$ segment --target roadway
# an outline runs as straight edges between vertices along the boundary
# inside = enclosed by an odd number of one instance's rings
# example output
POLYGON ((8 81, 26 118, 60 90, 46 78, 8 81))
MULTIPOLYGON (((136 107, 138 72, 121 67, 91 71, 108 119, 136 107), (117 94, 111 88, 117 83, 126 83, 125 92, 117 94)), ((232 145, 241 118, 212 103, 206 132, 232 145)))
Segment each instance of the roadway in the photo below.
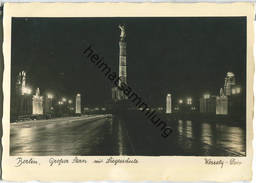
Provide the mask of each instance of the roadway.
POLYGON ((93 116, 70 117, 45 120, 29 121, 25 122, 13 123, 11 124, 10 153, 12 155, 40 156, 49 155, 55 156, 62 155, 107 155, 111 154, 116 155, 125 153, 126 150, 124 146, 125 140, 123 133, 118 123, 114 124, 111 118, 111 115, 95 115, 93 116))
POLYGON ((222 156, 241 156, 245 155, 245 134, 242 128, 236 127, 231 127, 223 125, 218 125, 206 123, 194 123, 191 121, 178 121, 172 125, 174 132, 168 138, 164 138, 159 134, 159 130, 146 121, 137 120, 127 121, 121 120, 111 115, 94 115, 92 116, 69 117, 46 120, 41 120, 13 123, 11 124, 10 147, 10 155, 21 156, 59 156, 68 155, 72 156, 95 155, 149 155, 153 156, 164 155, 180 155, 187 156, 196 155, 205 156, 209 155, 222 156))

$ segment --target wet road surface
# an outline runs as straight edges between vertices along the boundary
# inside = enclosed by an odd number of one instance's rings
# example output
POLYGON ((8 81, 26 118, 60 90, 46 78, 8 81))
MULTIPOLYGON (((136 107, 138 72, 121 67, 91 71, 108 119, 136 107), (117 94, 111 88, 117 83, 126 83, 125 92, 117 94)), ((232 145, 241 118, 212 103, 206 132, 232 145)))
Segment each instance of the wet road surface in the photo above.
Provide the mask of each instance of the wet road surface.
POLYGON ((126 121, 109 115, 97 115, 93 116, 70 117, 46 120, 11 123, 11 136, 10 155, 21 156, 38 156, 79 155, 142 155, 157 156, 162 155, 205 156, 245 156, 245 129, 240 127, 230 126, 223 124, 201 123, 193 122, 189 120, 178 120, 172 124, 174 131, 168 138, 163 138, 155 128, 147 122, 139 120, 126 121))
POLYGON ((118 124, 113 124, 111 117, 103 115, 99 116, 86 117, 88 116, 63 118, 57 119, 26 122, 22 122, 11 125, 11 140, 10 155, 26 155, 31 156, 35 155, 39 156, 48 155, 98 155, 121 154, 125 153, 125 149, 122 145, 125 140, 123 133, 118 124), (117 138, 115 134, 120 135, 117 138))

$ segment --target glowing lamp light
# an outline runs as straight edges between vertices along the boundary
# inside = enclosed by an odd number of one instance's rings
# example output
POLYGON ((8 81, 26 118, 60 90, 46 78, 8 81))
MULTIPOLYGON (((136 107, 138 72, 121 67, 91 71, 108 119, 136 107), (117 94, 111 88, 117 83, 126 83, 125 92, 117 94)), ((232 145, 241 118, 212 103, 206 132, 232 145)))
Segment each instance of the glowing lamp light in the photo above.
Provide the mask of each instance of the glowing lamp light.
POLYGON ((228 72, 227 75, 229 77, 234 77, 234 73, 230 72, 228 72))
POLYGON ((204 94, 204 99, 209 99, 210 98, 210 94, 204 94))
POLYGON ((240 94, 241 92, 241 88, 239 87, 235 88, 232 88, 232 94, 236 95, 234 94, 240 94))
POLYGON ((241 93, 241 88, 239 86, 237 89, 236 87, 236 92, 237 94, 241 93))
POLYGON ((188 105, 192 104, 192 98, 187 98, 187 104, 190 104, 188 105))
POLYGON ((68 103, 71 104, 72 104, 72 100, 68 100, 68 103))
POLYGON ((182 104, 183 102, 183 100, 181 98, 179 101, 179 104, 182 104))
POLYGON ((51 94, 47 94, 47 98, 49 99, 53 99, 53 95, 51 94))
POLYGON ((66 98, 62 98, 62 102, 66 102, 68 100, 66 98))
POLYGON ((61 105, 64 103, 61 101, 59 101, 58 104, 61 105))
POLYGON ((176 107, 173 109, 178 110, 179 110, 179 107, 176 107))
POLYGON ((22 91, 24 94, 28 94, 28 95, 32 93, 32 90, 31 89, 27 87, 24 87, 23 86, 22 91))
POLYGON ((232 94, 236 94, 236 89, 234 87, 232 90, 232 94))

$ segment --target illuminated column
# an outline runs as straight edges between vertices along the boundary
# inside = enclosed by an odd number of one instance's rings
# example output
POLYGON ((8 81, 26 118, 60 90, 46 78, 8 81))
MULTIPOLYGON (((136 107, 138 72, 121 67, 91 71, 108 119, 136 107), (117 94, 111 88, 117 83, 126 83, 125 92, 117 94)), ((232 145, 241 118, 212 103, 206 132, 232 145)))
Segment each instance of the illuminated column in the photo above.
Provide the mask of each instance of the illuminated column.
POLYGON ((24 95, 25 93, 25 91, 24 91, 26 87, 26 73, 27 72, 23 71, 19 74, 21 74, 22 79, 21 83, 22 81, 21 86, 22 84, 21 88, 22 86, 21 91, 21 95, 24 95))
POLYGON ((77 114, 81 114, 81 95, 78 93, 76 96, 76 109, 75 113, 77 114))
POLYGON ((172 112, 172 108, 171 101, 172 103, 171 98, 171 94, 167 94, 166 101, 166 112, 167 114, 171 114, 172 112))
POLYGON ((42 115, 43 113, 43 98, 44 97, 40 96, 40 92, 39 88, 37 88, 36 93, 33 97, 32 106, 33 106, 32 109, 33 115, 42 115))
MULTIPOLYGON (((121 31, 120 39, 119 44, 120 51, 119 58, 119 76, 120 80, 119 83, 119 87, 121 87, 121 83, 123 82, 123 83, 127 84, 127 71, 126 48, 126 36, 125 29, 124 25, 119 25, 119 27, 121 31)), ((126 95, 123 94, 123 92, 120 92, 119 100, 126 99, 127 99, 126 95)))

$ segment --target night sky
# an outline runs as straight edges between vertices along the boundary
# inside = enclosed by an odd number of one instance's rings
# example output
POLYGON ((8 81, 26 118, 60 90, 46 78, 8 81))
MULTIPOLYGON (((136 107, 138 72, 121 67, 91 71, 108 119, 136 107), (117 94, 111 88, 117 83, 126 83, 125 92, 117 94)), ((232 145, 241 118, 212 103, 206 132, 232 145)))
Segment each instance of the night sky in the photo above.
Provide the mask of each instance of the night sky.
POLYGON ((120 31, 117 25, 126 24, 127 45, 128 83, 148 104, 164 106, 167 92, 172 93, 173 98, 190 96, 196 99, 207 91, 216 96, 223 85, 226 73, 230 71, 235 73, 237 81, 245 88, 246 70, 246 21, 245 17, 221 18, 198 18, 193 18, 13 18, 12 29, 12 57, 11 61, 12 77, 12 87, 19 71, 23 70, 27 71, 28 79, 28 85, 34 89, 39 87, 42 93, 51 91, 57 97, 64 96, 68 98, 75 96, 75 92, 81 92, 83 103, 90 105, 100 105, 111 101, 111 84, 97 68, 82 53, 90 44, 110 67, 118 73, 120 31))

